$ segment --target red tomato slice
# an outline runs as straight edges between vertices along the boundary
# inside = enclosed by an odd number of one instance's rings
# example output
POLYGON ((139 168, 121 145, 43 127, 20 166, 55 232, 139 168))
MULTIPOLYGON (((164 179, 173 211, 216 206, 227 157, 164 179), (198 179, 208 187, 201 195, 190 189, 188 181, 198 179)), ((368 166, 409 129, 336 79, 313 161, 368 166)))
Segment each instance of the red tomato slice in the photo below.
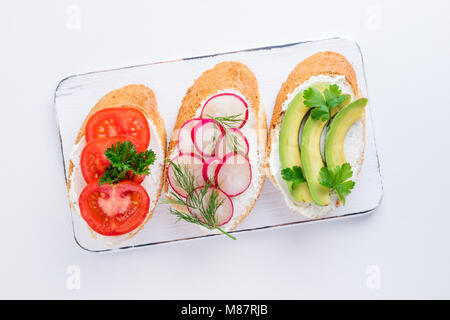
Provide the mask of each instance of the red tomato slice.
MULTIPOLYGON (((107 139, 95 140, 85 146, 81 154, 81 170, 84 178, 87 183, 97 182, 103 174, 106 168, 111 163, 104 154, 106 149, 119 142, 130 141, 136 148, 137 152, 142 152, 146 150, 139 141, 131 136, 116 136, 107 139)), ((133 180, 138 183, 142 182, 144 177, 140 176, 135 176, 133 180)))
POLYGON ((100 186, 96 183, 88 184, 83 190, 79 198, 79 204, 82 217, 93 230, 98 233, 107 236, 121 235, 131 232, 143 223, 149 211, 149 197, 145 189, 140 185, 131 181, 122 181, 114 185, 104 184, 100 186))
POLYGON ((142 112, 137 109, 129 107, 124 107, 122 108, 107 108, 99 111, 90 117, 86 125, 85 134, 87 143, 96 140, 104 139, 119 135, 124 135, 131 136, 140 141, 143 146, 148 147, 150 140, 150 132, 147 120, 142 112))

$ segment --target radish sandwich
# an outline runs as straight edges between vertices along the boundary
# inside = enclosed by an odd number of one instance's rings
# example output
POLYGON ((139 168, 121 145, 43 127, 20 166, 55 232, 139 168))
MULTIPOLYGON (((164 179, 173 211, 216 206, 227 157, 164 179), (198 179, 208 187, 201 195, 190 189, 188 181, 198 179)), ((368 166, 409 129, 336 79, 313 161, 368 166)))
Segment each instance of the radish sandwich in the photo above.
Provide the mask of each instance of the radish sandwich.
POLYGON ((237 62, 222 62, 202 74, 188 90, 182 102, 169 146, 168 154, 166 194, 171 207, 171 213, 183 220, 199 225, 206 231, 227 233, 237 227, 251 211, 260 193, 265 177, 263 170, 265 160, 267 137, 267 127, 265 113, 261 105, 258 87, 255 76, 247 66, 237 62))

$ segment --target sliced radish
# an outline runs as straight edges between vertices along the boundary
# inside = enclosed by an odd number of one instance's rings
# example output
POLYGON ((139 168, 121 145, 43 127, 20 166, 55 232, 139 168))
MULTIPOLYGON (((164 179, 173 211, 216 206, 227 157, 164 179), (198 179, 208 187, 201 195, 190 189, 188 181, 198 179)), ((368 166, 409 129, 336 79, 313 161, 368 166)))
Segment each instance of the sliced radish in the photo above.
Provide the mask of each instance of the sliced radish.
MULTIPOLYGON (((188 169, 194 178, 194 187, 200 186, 204 184, 202 172, 203 164, 201 157, 193 153, 188 154, 180 154, 172 159, 172 162, 176 164, 181 170, 188 169)), ((182 197, 187 197, 187 193, 176 179, 175 169, 170 162, 167 168, 167 174, 169 183, 171 187, 176 193, 182 197)))
POLYGON ((237 129, 232 128, 232 129, 227 130, 226 135, 224 136, 217 142, 214 156, 220 159, 229 153, 236 151, 243 154, 247 156, 249 151, 249 145, 248 141, 241 131, 237 129))
POLYGON ((237 95, 232 93, 222 93, 213 96, 207 100, 203 107, 201 115, 202 118, 228 117, 235 116, 237 120, 241 119, 241 121, 232 122, 229 126, 232 128, 242 128, 247 121, 248 117, 248 106, 244 99, 237 95))
POLYGON ((196 207, 201 206, 205 211, 208 207, 209 201, 211 196, 215 193, 217 193, 217 201, 221 203, 216 212, 215 213, 215 219, 218 227, 225 224, 232 218, 234 209, 233 204, 229 196, 221 190, 213 187, 208 188, 208 190, 203 189, 206 187, 202 186, 195 189, 193 193, 187 199, 188 209, 191 214, 199 219, 203 222, 205 222, 201 213, 199 209, 191 207, 196 207), (194 194, 196 199, 202 199, 201 203, 193 203, 192 200, 194 194))
POLYGON ((223 159, 222 163, 217 166, 216 171, 216 181, 218 184, 219 188, 231 197, 234 197, 239 195, 246 191, 250 185, 252 176, 251 166, 248 158, 240 153, 233 152, 226 155, 223 159))
POLYGON ((216 143, 225 133, 224 128, 217 122, 211 119, 203 119, 195 125, 192 130, 191 136, 195 146, 198 152, 204 157, 211 157, 214 155, 216 143))
POLYGON ((186 154, 193 153, 197 153, 197 151, 194 145, 192 138, 192 130, 194 126, 202 121, 202 119, 195 118, 190 120, 189 120, 182 125, 178 132, 178 146, 180 153, 186 154))
POLYGON ((202 174, 203 172, 203 178, 206 184, 207 183, 215 184, 215 181, 211 181, 211 179, 215 180, 215 174, 217 166, 221 163, 222 159, 221 159, 214 157, 208 159, 204 161, 202 174))

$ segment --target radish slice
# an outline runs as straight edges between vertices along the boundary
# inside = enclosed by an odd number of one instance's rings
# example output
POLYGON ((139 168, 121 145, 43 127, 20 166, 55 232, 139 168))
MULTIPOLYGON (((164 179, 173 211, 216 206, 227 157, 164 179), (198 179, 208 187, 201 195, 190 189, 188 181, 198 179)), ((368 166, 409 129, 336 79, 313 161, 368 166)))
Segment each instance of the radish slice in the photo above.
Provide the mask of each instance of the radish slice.
POLYGON ((216 143, 225 133, 224 128, 217 122, 211 119, 203 119, 193 127, 191 136, 195 146, 198 152, 204 157, 211 157, 214 155, 216 143))
POLYGON ((197 151, 194 145, 192 138, 192 130, 194 126, 202 121, 201 119, 196 118, 194 119, 189 120, 182 125, 178 132, 178 148, 180 152, 184 154, 197 153, 197 151))
POLYGON ((248 141, 241 131, 233 128, 228 130, 225 136, 224 136, 217 142, 214 156, 221 159, 226 155, 231 152, 236 151, 243 154, 247 156, 249 152, 249 145, 248 141))
MULTIPOLYGON (((194 188, 203 185, 204 183, 202 172, 203 164, 201 157, 193 153, 188 154, 180 154, 171 160, 182 170, 185 168, 188 168, 190 173, 194 176, 194 188)), ((168 181, 171 187, 176 193, 182 197, 187 197, 187 193, 177 181, 175 173, 175 169, 171 163, 168 164, 167 171, 168 181)))
POLYGON ((241 121, 232 122, 228 125, 232 128, 242 128, 247 121, 248 117, 248 106, 244 99, 237 95, 232 93, 221 93, 214 96, 208 99, 203 107, 201 115, 202 119, 203 118, 226 117, 235 116, 237 120, 241 119, 241 121))
POLYGON ((217 166, 221 163, 222 160, 218 158, 213 157, 208 159, 204 161, 203 168, 203 178, 206 184, 207 183, 215 184, 215 181, 211 181, 210 178, 214 180, 215 180, 215 174, 217 166))
POLYGON ((193 204, 191 201, 194 194, 198 199, 202 199, 202 208, 206 210, 208 206, 211 195, 217 192, 217 201, 222 202, 215 213, 215 218, 217 226, 221 226, 229 222, 233 215, 234 209, 233 204, 229 196, 221 190, 213 187, 210 187, 202 197, 202 192, 204 192, 204 185, 195 189, 192 195, 190 195, 187 199, 189 213, 203 222, 205 222, 201 213, 199 209, 193 208, 191 206, 197 206, 201 204, 193 204))
POLYGON ((252 176, 251 166, 248 158, 239 153, 233 152, 226 155, 223 159, 222 163, 217 166, 216 171, 216 181, 218 184, 219 188, 231 197, 234 197, 239 195, 246 191, 250 185, 252 176))

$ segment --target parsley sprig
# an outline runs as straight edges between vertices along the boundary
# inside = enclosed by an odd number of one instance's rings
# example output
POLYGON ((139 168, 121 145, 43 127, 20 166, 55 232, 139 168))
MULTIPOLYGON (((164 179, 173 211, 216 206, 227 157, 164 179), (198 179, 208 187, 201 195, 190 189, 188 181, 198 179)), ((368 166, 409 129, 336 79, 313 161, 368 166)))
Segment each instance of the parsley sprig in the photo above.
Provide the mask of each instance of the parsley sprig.
POLYGON ((306 181, 301 169, 299 166, 294 166, 291 168, 285 168, 281 171, 282 177, 285 181, 291 181, 292 183, 290 188, 293 189, 298 185, 306 181))
POLYGON ((336 191, 339 198, 345 206, 345 199, 348 194, 350 194, 351 190, 354 188, 355 182, 349 179, 353 176, 353 172, 349 163, 345 163, 340 166, 336 166, 333 170, 326 167, 321 168, 320 172, 319 181, 320 184, 336 191))
POLYGON ((111 147, 107 148, 104 154, 110 162, 110 164, 106 169, 99 181, 99 185, 106 184, 104 183, 111 184, 116 183, 122 180, 132 180, 135 175, 148 175, 150 172, 149 166, 153 164, 155 160, 155 154, 152 150, 148 150, 138 153, 134 145, 129 141, 122 142, 117 142, 116 145, 112 144, 111 147))
POLYGON ((216 229, 232 239, 236 241, 236 238, 228 233, 218 226, 216 215, 215 215, 220 206, 222 205, 224 200, 219 199, 219 190, 216 188, 209 192, 210 187, 214 184, 214 180, 212 179, 201 188, 196 188, 195 183, 195 178, 187 165, 183 165, 179 166, 170 160, 167 160, 174 169, 175 183, 187 192, 189 201, 174 192, 170 192, 171 198, 167 199, 169 203, 188 207, 200 213, 200 217, 187 213, 186 213, 174 208, 170 208, 170 213, 176 216, 178 220, 182 220, 202 226, 210 230, 216 229))
POLYGON ((338 106, 344 102, 347 96, 347 95, 341 93, 338 85, 334 84, 324 90, 323 95, 317 88, 311 87, 305 90, 303 95, 304 103, 307 107, 312 108, 311 113, 311 117, 316 120, 326 121, 330 119, 330 110, 338 106))

